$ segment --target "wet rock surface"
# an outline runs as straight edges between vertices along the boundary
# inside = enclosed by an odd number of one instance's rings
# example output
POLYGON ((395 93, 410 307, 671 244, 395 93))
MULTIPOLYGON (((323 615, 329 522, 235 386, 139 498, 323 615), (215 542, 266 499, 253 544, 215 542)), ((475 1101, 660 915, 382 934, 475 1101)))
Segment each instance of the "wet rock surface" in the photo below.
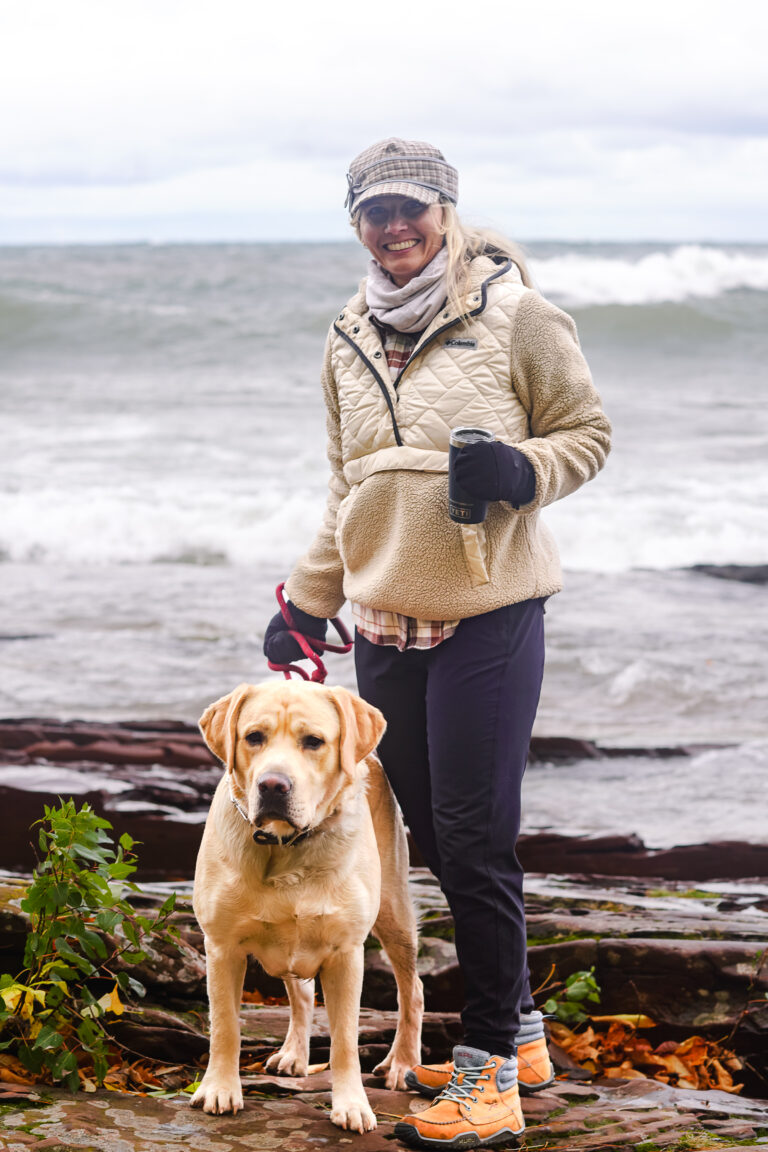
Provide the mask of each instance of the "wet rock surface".
POLYGON ((697 564, 692 566, 691 570, 715 578, 760 585, 768 584, 768 565, 739 565, 735 564, 723 565, 697 564))
MULTIPOLYGON (((72 1097, 56 1089, 35 1094, 37 1098, 3 1106, 0 1092, 0 1146, 8 1152, 49 1149, 88 1149, 100 1152, 156 1152, 189 1146, 201 1152, 233 1152, 257 1149, 280 1149, 286 1152, 303 1152, 320 1147, 359 1149, 363 1152, 383 1152, 400 1146, 391 1139, 396 1120, 430 1105, 415 1094, 386 1091, 373 1076, 365 1076, 367 1093, 378 1120, 377 1130, 362 1135, 338 1130, 328 1120, 329 1082, 327 1072, 301 1078, 258 1076, 244 1078, 245 1108, 236 1116, 208 1116, 192 1110, 184 1097, 160 1099, 103 1092, 72 1097)), ((702 1093, 672 1089, 647 1080, 622 1083, 588 1086, 560 1082, 544 1093, 522 1100, 527 1129, 519 1145, 528 1149, 614 1150, 680 1148, 713 1149, 738 1140, 742 1147, 764 1147, 768 1124, 768 1107, 719 1092, 702 1093)))
POLYGON ((522 835, 518 843, 520 859, 527 871, 629 877, 663 877, 668 879, 697 881, 768 876, 768 844, 756 844, 739 841, 718 841, 702 844, 685 844, 666 849, 649 850, 637 836, 569 836, 553 833, 539 833, 531 836, 522 835))
MULTIPOLYGON (((768 1043, 768 885, 758 881, 721 882, 710 889, 692 888, 675 881, 655 880, 664 887, 585 877, 554 877, 534 874, 526 877, 526 902, 532 987, 592 966, 602 991, 602 1013, 644 1013, 663 1026, 690 1031, 706 1029, 735 1030, 768 1043)), ((202 1000, 205 995, 205 967, 202 936, 191 909, 191 883, 147 885, 129 900, 144 908, 159 905, 173 888, 177 894, 176 924, 180 931, 182 948, 157 951, 134 972, 157 1000, 202 1000)), ((453 923, 443 895, 428 870, 411 868, 411 893, 421 919, 419 970, 424 985, 426 1006, 433 1012, 458 1012, 464 996, 453 941, 453 923)), ((19 908, 29 880, 6 872, 0 876, 0 967, 11 972, 20 967, 28 920, 19 908)), ((367 945, 363 1003, 386 1011, 396 1006, 396 985, 387 957, 371 937, 367 945)), ((255 961, 249 963, 245 989, 270 997, 284 995, 282 982, 266 975, 255 961)))
MULTIPOLYGON (((768 845, 693 845, 653 852, 633 836, 571 837, 548 832, 521 838, 520 853, 528 870, 526 898, 533 986, 592 966, 602 990, 601 1013, 643 1012, 657 1022, 653 1042, 700 1033, 728 1041, 748 1065, 743 1096, 678 1090, 652 1080, 594 1082, 553 1048, 561 1078, 553 1089, 525 1100, 526 1147, 533 1149, 715 1148, 736 1140, 743 1147, 766 1147, 768 1135, 768 963, 768 880, 768 845)), ((0 971, 19 971, 27 925, 20 906, 35 859, 29 827, 60 796, 88 801, 115 826, 140 841, 142 891, 132 897, 140 907, 153 907, 175 889, 184 951, 156 953, 138 974, 148 987, 147 1001, 112 1023, 114 1036, 132 1057, 171 1064, 179 1087, 199 1075, 208 1050, 203 941, 190 907, 191 878, 203 822, 221 770, 192 726, 173 723, 104 725, 0 720, 0 934, 0 971)), ((418 1095, 389 1092, 369 1074, 387 1050, 394 1034, 395 987, 387 957, 369 940, 360 1027, 361 1062, 380 1128, 364 1136, 340 1132, 327 1119, 330 1083, 327 1071, 305 1078, 282 1078, 246 1071, 246 1110, 237 1117, 209 1117, 190 1109, 186 1097, 156 1098, 101 1091, 77 1096, 0 1081, 0 1149, 88 1149, 149 1152, 185 1144, 198 1149, 278 1148, 298 1152, 319 1146, 390 1150, 395 1119, 427 1105, 418 1095)), ((414 856, 410 886, 423 923, 419 965, 426 992, 423 1059, 442 1061, 461 1038, 462 987, 455 956, 452 920, 438 886, 414 856)), ((246 1065, 261 1061, 281 1043, 288 1023, 286 1007, 243 1005, 243 1051, 246 1065)), ((585 741, 534 741, 531 757, 554 762, 615 754, 585 741)), ((329 1059, 328 1019, 318 1007, 311 1048, 312 1063, 323 1064, 329 1059)), ((245 987, 257 997, 281 996, 283 987, 251 963, 245 987)), ((665 756, 689 754, 682 748, 662 750, 665 756)))
MULTIPOLYGON (((221 769, 194 726, 174 721, 103 723, 80 721, 64 722, 34 719, 0 720, 0 868, 29 873, 36 859, 29 827, 40 817, 44 804, 55 804, 59 795, 85 801, 111 822, 117 835, 128 832, 141 843, 139 879, 191 879, 203 825, 221 769)), ((519 855, 527 872, 536 872, 704 880, 768 875, 768 844, 736 842, 690 844, 659 850, 648 849, 637 836, 570 836, 548 831, 519 837, 519 855)), ((561 737, 533 738, 530 761, 563 764, 577 760, 624 757, 672 758, 688 756, 701 749, 685 746, 658 748, 603 748, 588 740, 561 737)), ((413 849, 413 863, 422 863, 413 849)))
POLYGON ((35 859, 29 828, 40 817, 44 804, 56 804, 59 796, 87 803, 111 822, 117 836, 127 831, 141 844, 142 877, 191 877, 205 817, 222 768, 207 748, 196 728, 179 722, 127 723, 60 722, 31 719, 0 721, 0 867, 30 872, 35 859))

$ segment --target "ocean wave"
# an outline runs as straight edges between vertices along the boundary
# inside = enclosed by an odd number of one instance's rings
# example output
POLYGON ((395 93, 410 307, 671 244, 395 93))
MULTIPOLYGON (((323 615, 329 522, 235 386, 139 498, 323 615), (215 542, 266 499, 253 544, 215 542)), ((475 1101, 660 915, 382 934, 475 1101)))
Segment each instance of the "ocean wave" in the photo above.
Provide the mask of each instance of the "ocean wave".
POLYGON ((637 258, 598 256, 581 253, 567 253, 547 258, 532 258, 530 262, 535 281, 541 292, 570 307, 617 304, 632 306, 660 303, 677 303, 694 298, 714 298, 735 290, 768 291, 768 253, 762 251, 754 253, 697 245, 682 245, 671 250, 647 253, 637 258))
POLYGON ((259 565, 266 556, 270 563, 293 563, 310 541, 320 521, 324 502, 322 493, 271 491, 263 488, 258 498, 249 496, 165 485, 152 492, 125 487, 108 491, 96 489, 77 492, 48 489, 0 495, 0 559, 9 562, 55 565, 95 565, 159 563, 259 565))
MULTIPOLYGON (((323 478, 318 475, 318 485, 290 491, 260 483, 259 494, 165 483, 152 488, 89 489, 78 492, 52 489, 0 494, 0 561, 67 566, 158 563, 290 568, 307 549, 321 521, 324 502, 323 478)), ((635 489, 620 498, 603 484, 544 510, 543 518, 554 533, 564 566, 571 570, 617 572, 639 569, 671 569, 701 564, 764 564, 764 501, 751 480, 735 476, 729 489, 714 496, 703 484, 685 493, 677 486, 661 504, 656 493, 635 489)))

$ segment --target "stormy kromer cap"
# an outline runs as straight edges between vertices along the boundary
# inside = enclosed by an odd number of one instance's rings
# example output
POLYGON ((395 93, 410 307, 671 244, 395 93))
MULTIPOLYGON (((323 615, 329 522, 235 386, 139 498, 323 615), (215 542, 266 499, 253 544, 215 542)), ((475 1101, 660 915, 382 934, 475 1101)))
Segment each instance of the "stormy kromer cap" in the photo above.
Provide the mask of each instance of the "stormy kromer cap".
POLYGON ((458 174, 436 147, 424 142, 390 138, 371 146, 354 159, 347 174, 348 189, 345 205, 353 216, 366 201, 378 195, 390 194, 407 196, 428 205, 437 203, 441 196, 455 204, 458 197, 458 174))

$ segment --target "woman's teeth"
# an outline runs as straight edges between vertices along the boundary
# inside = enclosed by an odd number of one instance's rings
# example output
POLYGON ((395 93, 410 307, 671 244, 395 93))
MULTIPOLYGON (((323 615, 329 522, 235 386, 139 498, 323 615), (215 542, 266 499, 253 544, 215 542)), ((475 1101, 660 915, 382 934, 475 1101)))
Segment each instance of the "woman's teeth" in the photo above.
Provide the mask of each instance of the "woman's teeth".
POLYGON ((413 247, 419 242, 416 240, 408 240, 408 241, 386 244, 385 247, 388 251, 392 251, 394 252, 408 249, 413 247))

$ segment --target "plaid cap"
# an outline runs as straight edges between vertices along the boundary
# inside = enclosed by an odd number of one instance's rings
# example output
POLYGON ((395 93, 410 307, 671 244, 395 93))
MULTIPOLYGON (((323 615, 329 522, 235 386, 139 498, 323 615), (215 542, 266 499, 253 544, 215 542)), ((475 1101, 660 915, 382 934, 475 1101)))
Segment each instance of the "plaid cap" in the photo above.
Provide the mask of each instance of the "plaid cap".
POLYGON ((437 203, 441 196, 455 204, 458 198, 458 174, 436 147, 424 142, 389 138, 368 148, 354 159, 347 174, 348 187, 345 205, 353 216, 367 200, 379 195, 390 194, 406 196, 428 205, 437 203))

